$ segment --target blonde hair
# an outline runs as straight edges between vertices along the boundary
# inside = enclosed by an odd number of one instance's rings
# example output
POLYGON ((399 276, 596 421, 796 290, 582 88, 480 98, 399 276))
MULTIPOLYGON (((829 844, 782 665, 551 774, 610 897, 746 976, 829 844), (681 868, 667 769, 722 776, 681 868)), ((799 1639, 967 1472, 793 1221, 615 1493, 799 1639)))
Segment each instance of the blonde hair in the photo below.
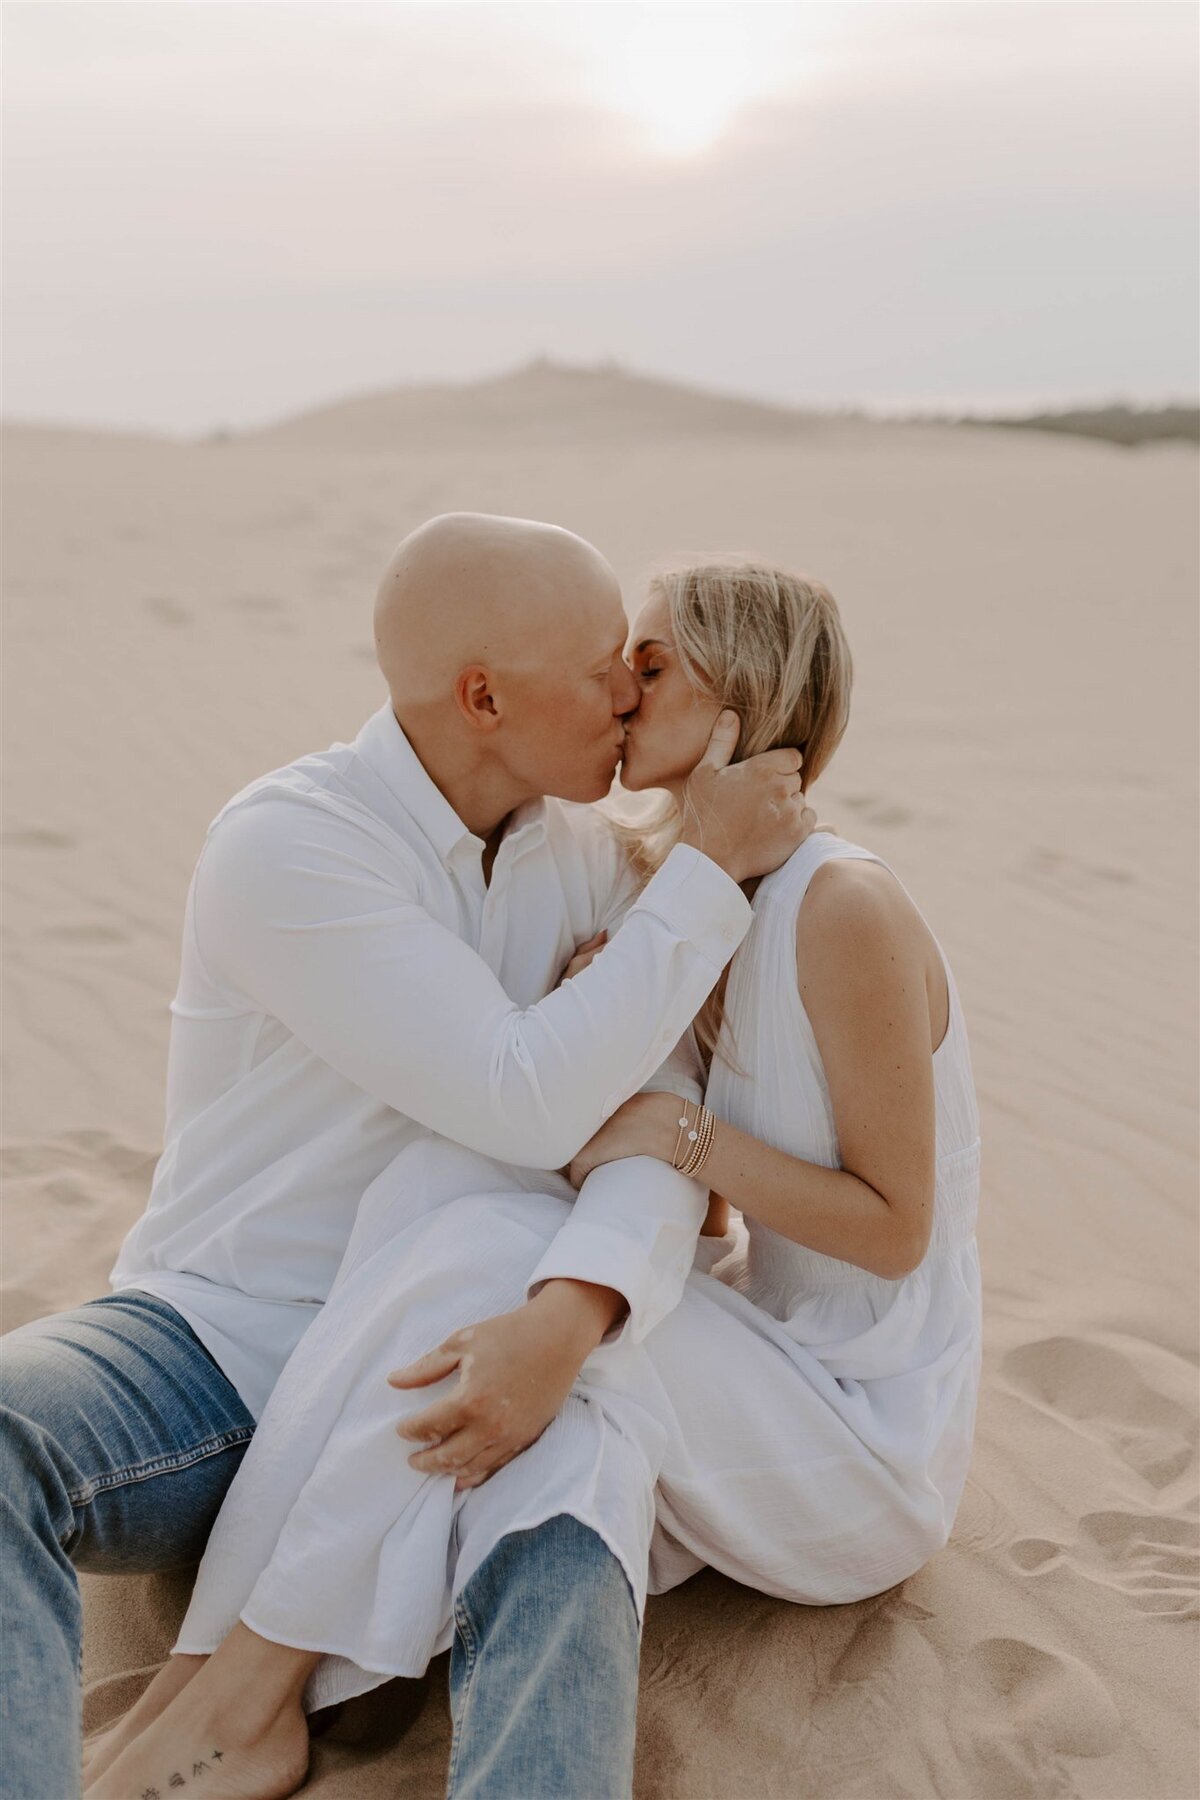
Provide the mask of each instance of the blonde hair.
MULTIPOLYGON (((666 599, 676 651, 685 672, 696 689, 738 714, 742 725, 734 761, 777 747, 796 747, 803 755, 802 785, 806 791, 828 764, 848 724, 852 671, 851 655, 834 597, 819 581, 755 560, 723 558, 657 571, 649 580, 646 596, 666 599)), ((683 821, 670 798, 657 814, 637 826, 617 826, 636 870, 648 881, 679 838, 683 821)), ((727 970, 696 1020, 696 1036, 707 1059, 716 1053, 724 1017, 727 970)))

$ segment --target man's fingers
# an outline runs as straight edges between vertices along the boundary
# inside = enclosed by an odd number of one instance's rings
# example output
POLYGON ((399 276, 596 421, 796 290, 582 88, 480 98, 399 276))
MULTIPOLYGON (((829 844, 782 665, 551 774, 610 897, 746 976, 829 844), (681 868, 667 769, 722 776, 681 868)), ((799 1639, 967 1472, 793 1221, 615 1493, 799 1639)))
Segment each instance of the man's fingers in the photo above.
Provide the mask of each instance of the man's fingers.
POLYGON ((460 1470, 455 1479, 456 1490, 460 1491, 477 1487, 499 1471, 515 1458, 521 1451, 515 1449, 497 1454, 495 1446, 489 1446, 460 1470))
POLYGON ((402 1368, 391 1372, 387 1378, 388 1384, 396 1388, 405 1389, 429 1385, 443 1379, 457 1368, 461 1360, 462 1351, 441 1346, 402 1368))
POLYGON ((718 716, 714 723, 708 744, 698 766, 705 766, 716 769, 725 768, 731 761, 740 735, 741 723, 737 713, 726 707, 718 716))
POLYGON ((753 765, 768 771, 795 775, 803 768, 803 757, 801 752, 793 747, 781 747, 775 749, 758 753, 754 757, 747 758, 744 766, 753 765))
POLYGON ((443 1440, 452 1433, 463 1428, 466 1423, 463 1398, 459 1391, 450 1396, 398 1422, 395 1427, 397 1435, 412 1441, 424 1441, 443 1440))
POLYGON ((476 1430, 462 1429, 444 1438, 441 1443, 416 1450, 407 1459, 413 1469, 423 1473, 436 1474, 456 1474, 461 1466, 471 1461, 485 1446, 476 1430))

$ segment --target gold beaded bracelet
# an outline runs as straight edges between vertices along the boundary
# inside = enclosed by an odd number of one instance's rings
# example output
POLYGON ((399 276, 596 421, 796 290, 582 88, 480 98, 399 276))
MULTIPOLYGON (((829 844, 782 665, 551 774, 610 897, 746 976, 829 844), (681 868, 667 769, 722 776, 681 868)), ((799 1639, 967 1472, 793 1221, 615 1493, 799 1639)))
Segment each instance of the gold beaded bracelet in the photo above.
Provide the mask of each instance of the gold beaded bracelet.
POLYGON ((706 1109, 704 1122, 705 1128, 700 1142, 697 1147, 697 1154, 694 1162, 688 1165, 688 1174, 694 1178, 699 1176, 707 1160, 715 1138, 716 1119, 714 1115, 706 1109))
POLYGON ((698 1175, 708 1157, 715 1134, 715 1117, 707 1107, 702 1104, 698 1107, 695 1120, 688 1134, 690 1148, 682 1165, 674 1164, 685 1177, 693 1178, 698 1175))
POLYGON ((699 1129, 703 1105, 698 1103, 695 1118, 689 1123, 687 1116, 687 1102, 683 1101, 683 1113, 678 1122, 679 1132, 672 1160, 672 1166, 679 1171, 690 1159, 699 1136, 699 1129), (685 1150, 681 1162, 680 1155, 685 1130, 688 1136, 688 1146, 685 1150))

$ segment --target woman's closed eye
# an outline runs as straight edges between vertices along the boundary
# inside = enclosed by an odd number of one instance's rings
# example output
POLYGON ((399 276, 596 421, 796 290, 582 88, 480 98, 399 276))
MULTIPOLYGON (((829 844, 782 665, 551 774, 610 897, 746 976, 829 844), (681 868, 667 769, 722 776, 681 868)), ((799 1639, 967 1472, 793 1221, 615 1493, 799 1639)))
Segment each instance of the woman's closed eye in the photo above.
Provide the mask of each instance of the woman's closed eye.
POLYGON ((654 668, 644 668, 638 672, 638 679, 647 682, 652 681, 664 672, 660 666, 654 668))

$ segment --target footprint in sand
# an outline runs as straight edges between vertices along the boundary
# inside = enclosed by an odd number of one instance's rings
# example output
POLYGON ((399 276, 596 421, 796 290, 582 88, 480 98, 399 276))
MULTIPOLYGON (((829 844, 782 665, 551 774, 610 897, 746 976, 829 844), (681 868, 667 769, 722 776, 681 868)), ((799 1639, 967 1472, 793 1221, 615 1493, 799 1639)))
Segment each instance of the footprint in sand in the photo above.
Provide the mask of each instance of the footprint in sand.
POLYGON ((105 1130, 96 1128, 78 1128, 63 1133, 59 1141, 69 1148, 79 1159, 97 1162, 113 1174, 119 1176, 141 1176, 157 1162, 158 1152, 129 1144, 105 1130))
POLYGON ((948 1715, 964 1770, 971 1775, 971 1790, 976 1793, 1003 1793, 1008 1800, 1048 1800, 1049 1796, 1074 1794, 1077 1790, 1063 1757, 1104 1757, 1119 1747, 1122 1726, 1117 1708, 1099 1678, 1079 1659, 1017 1638, 993 1637, 978 1642, 962 1661, 948 1715))
POLYGON ((904 825, 911 822, 913 815, 908 809, 872 796, 845 796, 842 803, 852 811, 860 813, 869 824, 883 827, 904 825))
POLYGON ((277 596, 255 593, 249 593, 233 597, 227 603, 228 609, 242 614, 247 627, 254 627, 260 632, 276 636, 297 634, 298 628, 295 621, 286 616, 288 609, 286 602, 277 596))
POLYGON ((114 1248, 114 1228, 124 1230, 144 1207, 157 1157, 151 1151, 125 1142, 106 1131, 80 1129, 51 1138, 10 1142, 0 1148, 0 1182, 4 1196, 4 1239, 8 1261, 23 1274, 20 1284, 10 1284, 3 1294, 3 1327, 6 1331, 105 1291, 114 1248))
POLYGON ((43 935, 60 943, 93 946, 122 945, 129 942, 129 934, 120 928, 96 923, 81 922, 73 924, 62 924, 48 927, 43 935))
POLYGON ((1102 1586, 1122 1592, 1142 1613, 1188 1619, 1200 1616, 1200 1528, 1195 1520, 1176 1516, 1106 1510, 1086 1515, 1080 1522, 1080 1537, 1070 1545, 1043 1538, 1020 1539, 1008 1548, 1012 1561, 1025 1573, 1037 1576, 1062 1565, 1102 1586))
POLYGON ((954 1524, 953 1541, 959 1548, 984 1549, 1000 1548, 1010 1543, 1014 1527, 1011 1515, 993 1491, 972 1471, 968 1475, 954 1524))
POLYGON ((277 596, 258 593, 247 593, 232 597, 227 603, 230 609, 250 614, 268 615, 277 613, 284 609, 284 602, 277 596))
POLYGON ((150 596, 143 601, 144 609, 161 622, 173 626, 189 625, 192 621, 192 610, 182 602, 169 596, 150 596))
POLYGON ((4 843, 21 848, 64 850, 74 848, 77 840, 73 835, 47 828, 34 826, 6 828, 3 833, 4 843))
POLYGON ((13 1140, 0 1146, 0 1177, 14 1180, 36 1175, 54 1174, 64 1168, 84 1169, 99 1167, 113 1177, 145 1179, 157 1160, 158 1152, 129 1144, 101 1128, 77 1128, 47 1140, 13 1140))
POLYGON ((1064 1335, 1019 1346, 1004 1356, 1000 1376, 1010 1388, 1046 1412, 1060 1417, 1084 1433, 1110 1446, 1134 1472, 1156 1489, 1165 1488, 1187 1469, 1193 1456, 1192 1417, 1187 1407, 1151 1385, 1130 1357, 1103 1344, 1064 1335))
POLYGON ((1097 864, 1039 845, 1031 851, 1022 864, 1020 873, 1024 878, 1054 886, 1062 891, 1086 895, 1097 881, 1120 885, 1132 884, 1134 876, 1130 870, 1107 864, 1097 864))

